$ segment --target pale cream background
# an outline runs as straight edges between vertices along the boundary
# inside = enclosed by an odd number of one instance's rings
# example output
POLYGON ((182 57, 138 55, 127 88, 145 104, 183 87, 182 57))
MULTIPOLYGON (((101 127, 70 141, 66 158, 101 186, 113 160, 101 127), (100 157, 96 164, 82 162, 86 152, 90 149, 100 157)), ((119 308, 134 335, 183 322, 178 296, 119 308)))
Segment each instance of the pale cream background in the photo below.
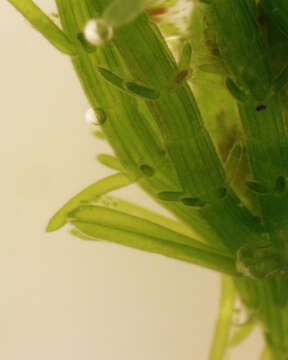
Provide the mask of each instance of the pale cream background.
MULTIPOLYGON (((67 57, 60 54, 36 33, 6 1, 0 1, 0 100, 1 131, 0 137, 1 187, 0 318, 0 357, 4 360, 28 359, 33 360, 90 360, 94 359, 109 360, 177 360, 206 359, 209 348, 217 307, 219 279, 217 274, 185 263, 103 242, 99 243, 86 242, 73 238, 64 230, 51 234, 45 234, 44 230, 49 218, 69 197, 97 179, 112 173, 94 160, 96 154, 107 150, 107 145, 102 141, 94 139, 84 121, 84 115, 88 106, 67 57)), ((258 338, 256 334, 243 347, 243 352, 235 351, 232 359, 242 359, 245 352, 249 359, 256 359, 258 338)), ((131 187, 121 192, 121 196, 156 208, 152 201, 135 188, 131 187)), ((37 1, 47 10, 52 11, 54 2, 50 0, 37 1)))

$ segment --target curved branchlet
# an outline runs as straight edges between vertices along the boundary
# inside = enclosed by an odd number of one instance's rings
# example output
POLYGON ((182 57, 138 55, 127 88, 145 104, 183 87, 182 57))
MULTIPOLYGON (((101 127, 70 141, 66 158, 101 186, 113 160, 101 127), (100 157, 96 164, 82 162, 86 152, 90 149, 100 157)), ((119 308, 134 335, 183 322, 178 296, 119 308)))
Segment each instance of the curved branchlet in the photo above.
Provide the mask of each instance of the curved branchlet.
POLYGON ((77 51, 77 48, 74 43, 50 18, 31 0, 8 0, 26 19, 30 22, 32 26, 40 32, 47 40, 59 50, 64 53, 70 55, 76 55, 77 51))
MULTIPOLYGON (((288 199, 287 195, 288 157, 286 88, 288 76, 286 50, 274 59, 268 52, 272 47, 271 24, 276 23, 282 33, 281 45, 287 34, 288 3, 284 0, 201 0, 196 3, 211 15, 200 38, 209 56, 197 62, 193 57, 199 55, 192 38, 185 42, 177 64, 157 26, 145 13, 146 8, 153 5, 151 0, 57 0, 63 31, 30 0, 9 0, 56 48, 72 56, 72 61, 91 106, 86 115, 86 120, 99 128, 114 149, 116 157, 101 154, 97 157, 101 163, 120 172, 89 186, 65 204, 50 221, 47 231, 55 231, 68 221, 76 227, 72 232, 75 236, 88 240, 102 239, 183 260, 234 276, 238 292, 248 309, 259 310, 259 318, 267 331, 266 339, 277 360, 287 351, 282 343, 288 324, 282 325, 274 308, 287 312, 287 277, 288 199), (106 198, 95 207, 96 202, 105 194, 136 181, 157 201, 175 214, 187 227, 129 203, 106 198), (204 108, 211 108, 210 114, 213 121, 206 119, 206 109, 200 108, 187 81, 195 68, 225 92, 222 102, 211 90, 215 100, 205 98, 204 108), (226 152, 218 151, 219 143, 213 123, 220 113, 225 113, 229 128, 229 136, 223 131, 226 152), (232 110, 234 99, 238 108, 242 127, 238 123, 232 110), (236 195, 236 179, 243 189, 240 195, 236 195), (241 136, 230 136, 236 124, 241 136), (196 238, 187 231, 188 227, 197 233, 196 238), (243 171, 242 158, 247 166, 243 171), (246 200, 251 211, 245 207, 246 200)), ((226 284, 231 296, 223 296, 218 325, 221 330, 217 332, 210 357, 217 360, 227 347, 235 292, 232 283, 229 279, 226 284)), ((154 8, 149 13, 167 15, 170 11, 154 8)), ((231 343, 244 339, 241 331, 231 343)))

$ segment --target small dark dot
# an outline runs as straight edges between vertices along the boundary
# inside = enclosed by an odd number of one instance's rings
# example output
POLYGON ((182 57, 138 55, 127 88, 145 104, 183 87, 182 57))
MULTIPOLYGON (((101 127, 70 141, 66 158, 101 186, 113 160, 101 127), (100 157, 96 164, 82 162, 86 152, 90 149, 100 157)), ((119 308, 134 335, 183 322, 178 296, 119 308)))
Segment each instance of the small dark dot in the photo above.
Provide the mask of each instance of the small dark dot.
POLYGON ((259 15, 257 18, 259 24, 264 25, 265 23, 265 16, 263 15, 259 15))
POLYGON ((261 111, 266 109, 267 107, 264 105, 259 105, 256 107, 256 111, 261 111))
POLYGON ((147 11, 150 16, 164 15, 163 14, 167 11, 165 8, 162 8, 158 7, 160 8, 156 8, 148 9, 147 11))
POLYGON ((257 216, 254 216, 253 218, 256 224, 260 224, 262 220, 261 217, 257 216))

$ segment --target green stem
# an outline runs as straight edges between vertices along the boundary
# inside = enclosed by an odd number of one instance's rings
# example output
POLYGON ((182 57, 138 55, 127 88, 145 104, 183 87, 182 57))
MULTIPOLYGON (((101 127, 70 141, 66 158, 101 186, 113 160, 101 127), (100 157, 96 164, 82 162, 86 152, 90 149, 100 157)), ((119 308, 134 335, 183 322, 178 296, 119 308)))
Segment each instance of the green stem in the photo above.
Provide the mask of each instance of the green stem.
POLYGON ((288 196, 284 193, 279 193, 275 192, 278 179, 284 179, 288 174, 288 142, 286 124, 286 117, 282 111, 281 94, 276 94, 267 98, 264 103, 265 109, 257 111, 257 104, 254 100, 238 104, 240 116, 242 121, 251 168, 254 179, 260 184, 267 188, 268 193, 263 196, 259 195, 259 201, 261 206, 263 219, 267 232, 269 232, 274 245, 282 250, 284 246, 283 237, 288 230, 287 224, 288 208, 288 196))
POLYGON ((31 24, 35 28, 53 45, 62 52, 73 56, 76 52, 76 46, 58 27, 32 0, 8 0, 31 24))
MULTIPOLYGON (((123 93, 105 82, 95 69, 98 65, 104 66, 119 74, 127 77, 127 73, 119 56, 114 47, 108 46, 100 48, 93 54, 87 54, 79 44, 78 56, 72 58, 73 63, 87 97, 93 108, 103 108, 108 118, 102 128, 114 150, 124 169, 133 177, 139 173, 139 164, 144 163, 149 164, 158 169, 154 176, 148 179, 141 178, 138 182, 148 194, 153 196, 156 201, 160 202, 155 195, 163 190, 172 189, 176 191, 181 189, 174 170, 163 149, 161 137, 157 128, 144 103, 123 93)), ((95 2, 81 2, 74 0, 58 0, 57 4, 63 27, 65 31, 71 38, 75 38, 84 27, 88 20, 95 16, 95 2)), ((204 241, 221 246, 221 241, 207 221, 198 212, 178 203, 166 203, 165 206, 201 236, 204 241)))
POLYGON ((269 15, 273 18, 275 25, 278 26, 285 36, 288 37, 288 4, 286 0, 261 0, 261 2, 269 15))
MULTIPOLYGON (((139 180, 139 184, 152 196, 162 191, 183 191, 183 186, 189 193, 206 196, 210 201, 209 205, 198 211, 179 204, 169 204, 161 203, 183 219, 188 224, 204 235, 206 241, 219 244, 219 238, 233 253, 246 241, 257 238, 257 227, 252 216, 242 205, 230 189, 224 199, 217 199, 218 190, 225 184, 224 172, 208 133, 203 125, 201 117, 190 88, 186 85, 178 88, 173 92, 168 91, 169 82, 176 74, 176 65, 159 32, 148 21, 144 14, 131 24, 124 26, 115 31, 114 42, 117 48, 110 46, 104 46, 92 54, 87 54, 79 45, 79 55, 73 58, 73 63, 93 108, 101 108, 107 115, 107 120, 102 127, 124 168, 132 174, 139 174, 139 165, 146 164, 158 170, 153 177, 139 180), (152 110, 153 118, 148 112, 144 101, 126 95, 116 88, 109 85, 99 75, 96 70, 97 66, 105 67, 122 78, 131 78, 130 71, 135 80, 162 92, 160 99, 148 102, 148 107, 152 110), (155 117, 160 129, 155 125, 155 117), (176 112, 179 120, 175 121, 176 112), (166 150, 170 156, 165 155, 166 150)), ((80 3, 75 0, 58 0, 57 3, 65 31, 73 38, 81 31, 88 20, 95 15, 94 3, 89 0, 80 3)), ((97 5, 100 9, 101 2, 97 5)))
POLYGON ((225 185, 225 177, 223 168, 205 126, 191 90, 185 83, 173 91, 169 91, 169 86, 177 70, 174 62, 163 39, 155 27, 142 15, 134 22, 119 29, 115 34, 114 42, 127 66, 136 79, 158 90, 161 95, 159 100, 147 102, 163 136, 164 144, 175 167, 178 178, 183 190, 193 197, 197 196, 210 203, 207 207, 200 210, 202 216, 211 224, 227 247, 234 251, 252 236, 251 229, 255 228, 252 216, 243 208, 239 207, 240 202, 229 188, 227 197, 219 201, 217 197, 218 190, 225 185), (238 237, 229 232, 229 226, 239 229, 238 237), (222 215, 221 220, 216 214, 221 211, 222 215))
POLYGON ((228 346, 232 320, 233 311, 236 297, 235 287, 234 286, 233 281, 230 277, 224 276, 222 277, 221 294, 221 298, 220 300, 218 317, 216 322, 214 336, 212 344, 210 351, 209 360, 220 360, 224 359, 224 356, 228 346))

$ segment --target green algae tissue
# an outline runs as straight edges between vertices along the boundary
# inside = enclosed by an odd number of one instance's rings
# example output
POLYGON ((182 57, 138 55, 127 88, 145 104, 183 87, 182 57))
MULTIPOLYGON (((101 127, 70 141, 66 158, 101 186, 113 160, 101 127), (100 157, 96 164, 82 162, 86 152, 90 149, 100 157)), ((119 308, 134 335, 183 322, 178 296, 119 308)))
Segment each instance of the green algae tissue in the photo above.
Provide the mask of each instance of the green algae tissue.
POLYGON ((258 359, 265 360, 288 360, 288 196, 286 183, 288 174, 288 144, 287 131, 288 109, 287 85, 288 81, 288 0, 56 0, 61 26, 56 25, 51 16, 46 14, 31 0, 7 0, 58 50, 70 58, 91 107, 87 112, 86 119, 95 129, 95 135, 109 142, 115 155, 98 154, 98 161, 116 171, 113 175, 100 179, 66 202, 49 221, 47 231, 52 232, 68 224, 72 234, 84 240, 95 241, 101 239, 188 262, 222 273, 221 296, 209 360, 222 360, 244 341, 256 326, 261 328, 265 345, 258 359), (128 201, 108 196, 110 192, 135 183, 157 202, 172 213, 176 220, 172 220, 128 201), (237 300, 248 319, 240 324, 233 320, 237 300))

